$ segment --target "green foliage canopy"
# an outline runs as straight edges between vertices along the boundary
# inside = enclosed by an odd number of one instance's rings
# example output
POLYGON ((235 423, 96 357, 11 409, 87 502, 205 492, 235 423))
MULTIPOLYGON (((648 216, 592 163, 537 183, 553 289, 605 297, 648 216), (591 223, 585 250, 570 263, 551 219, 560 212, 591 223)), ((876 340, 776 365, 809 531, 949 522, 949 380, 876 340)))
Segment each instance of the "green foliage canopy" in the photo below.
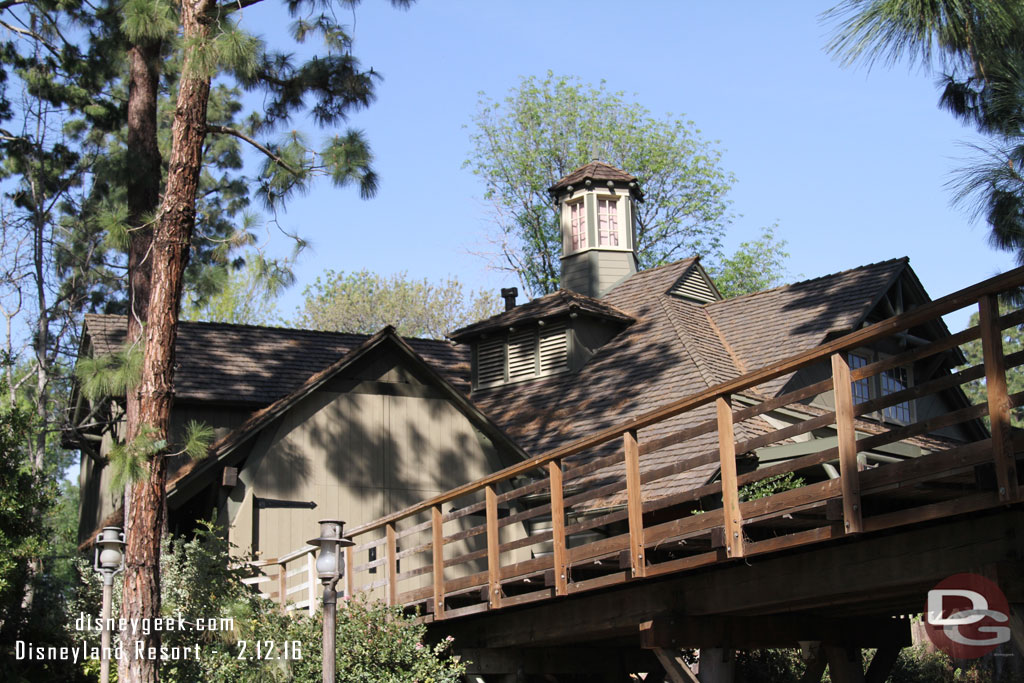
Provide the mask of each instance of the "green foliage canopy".
POLYGON ((610 92, 602 82, 596 89, 574 78, 547 74, 545 78, 524 77, 504 100, 497 102, 482 94, 478 109, 472 119, 472 152, 465 165, 484 182, 485 198, 493 202, 498 233, 494 238, 498 251, 495 266, 516 273, 525 289, 538 296, 559 288, 561 241, 557 212, 546 189, 595 156, 636 176, 646 198, 638 207, 636 251, 641 269, 695 254, 717 255, 729 217, 727 195, 734 178, 720 168, 721 152, 715 144, 703 139, 694 122, 679 118, 656 119, 644 107, 628 101, 623 92, 610 92))
POLYGON ((372 334, 387 325, 393 325, 401 336, 441 339, 447 333, 462 326, 493 315, 500 310, 499 298, 486 290, 471 292, 454 276, 435 283, 409 278, 406 272, 387 277, 364 270, 348 274, 329 270, 304 290, 304 303, 297 313, 294 324, 307 329, 372 334))

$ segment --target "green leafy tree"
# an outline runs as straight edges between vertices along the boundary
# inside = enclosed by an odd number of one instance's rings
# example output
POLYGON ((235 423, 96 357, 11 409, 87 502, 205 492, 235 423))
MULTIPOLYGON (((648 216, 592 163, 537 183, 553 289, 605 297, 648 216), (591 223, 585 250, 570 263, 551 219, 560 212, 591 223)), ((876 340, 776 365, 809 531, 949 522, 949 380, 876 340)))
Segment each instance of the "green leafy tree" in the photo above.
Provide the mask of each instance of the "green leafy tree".
MULTIPOLYGON (((1018 325, 1004 329, 1002 338, 1004 355, 1008 355, 1024 350, 1024 325, 1018 325)), ((981 339, 976 339, 960 346, 967 360, 966 368, 983 363, 983 351, 981 339)), ((963 390, 973 404, 987 403, 987 390, 983 379, 963 384, 963 390)), ((1018 366, 1008 369, 1006 373, 1007 391, 1012 394, 1024 391, 1024 366, 1018 366)), ((1024 427, 1024 406, 1011 409, 1011 422, 1014 427, 1024 427)), ((969 328, 979 325, 979 314, 975 313, 970 317, 969 328)), ((1010 308, 1001 306, 1001 315, 1009 312, 1010 308)))
POLYGON ((203 298, 191 299, 187 295, 181 316, 182 320, 229 323, 244 325, 274 325, 280 318, 276 302, 282 291, 293 284, 294 276, 291 270, 291 261, 268 260, 256 255, 247 258, 244 266, 240 269, 229 268, 213 270, 210 274, 219 280, 214 284, 216 292, 203 298))
POLYGON ((695 254, 717 256, 729 218, 727 195, 734 177, 720 168, 721 153, 715 144, 703 139, 693 122, 680 118, 655 119, 647 109, 626 99, 624 93, 608 91, 603 82, 596 88, 569 77, 556 77, 550 71, 545 78, 527 77, 501 102, 482 96, 472 122, 472 154, 465 164, 484 182, 485 198, 493 202, 498 232, 494 237, 497 253, 493 266, 516 273, 525 289, 537 295, 555 291, 559 286, 561 242, 558 214, 546 189, 595 156, 636 176, 645 194, 645 201, 638 206, 636 251, 641 269, 695 254))
POLYGON ((763 228, 760 238, 743 242, 731 257, 724 257, 709 266, 709 274, 723 297, 728 298, 764 290, 783 284, 786 276, 786 265, 790 255, 785 249, 787 241, 776 237, 777 226, 763 228))
POLYGON ((826 48, 846 65, 858 62, 892 65, 900 61, 925 68, 939 75, 940 105, 965 122, 973 125, 988 138, 986 143, 974 146, 975 158, 950 181, 955 203, 986 220, 991 229, 990 240, 995 248, 1015 252, 1018 262, 1024 265, 1024 4, 997 0, 937 0, 929 3, 912 0, 847 0, 825 13, 824 18, 835 25, 834 35, 826 48))
POLYGON ((364 270, 348 274, 329 270, 304 290, 304 302, 293 321, 296 326, 311 329, 371 334, 388 325, 393 325, 401 336, 441 339, 445 334, 463 326, 495 314, 501 310, 500 299, 486 290, 471 292, 454 276, 433 284, 426 278, 420 280, 410 279, 405 272, 388 277, 364 270))

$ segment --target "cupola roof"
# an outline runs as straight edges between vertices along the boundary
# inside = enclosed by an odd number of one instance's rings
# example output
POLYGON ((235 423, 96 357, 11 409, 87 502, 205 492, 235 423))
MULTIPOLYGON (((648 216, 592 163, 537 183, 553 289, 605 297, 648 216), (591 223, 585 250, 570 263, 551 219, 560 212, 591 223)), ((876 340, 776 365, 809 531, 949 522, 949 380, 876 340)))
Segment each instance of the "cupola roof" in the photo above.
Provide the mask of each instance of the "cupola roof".
POLYGON ((587 180, 602 183, 610 182, 615 186, 628 188, 635 198, 642 199, 643 194, 639 187, 636 177, 622 170, 601 161, 594 160, 589 163, 575 170, 550 187, 548 191, 553 195, 559 194, 571 186, 584 186, 587 180))

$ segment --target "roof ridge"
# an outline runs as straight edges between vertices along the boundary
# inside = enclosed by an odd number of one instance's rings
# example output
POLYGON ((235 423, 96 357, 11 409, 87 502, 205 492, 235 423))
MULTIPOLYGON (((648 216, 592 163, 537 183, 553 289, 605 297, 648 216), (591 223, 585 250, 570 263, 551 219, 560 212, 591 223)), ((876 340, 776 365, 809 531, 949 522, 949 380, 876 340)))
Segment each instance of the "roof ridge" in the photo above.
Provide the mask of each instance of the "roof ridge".
POLYGON ((717 384, 704 359, 700 353, 695 350, 692 346, 689 333, 683 329, 673 313, 670 309, 665 295, 659 295, 657 300, 664 314, 668 319, 685 350, 693 362, 708 388, 717 384))
MULTIPOLYGON (((222 322, 218 321, 201 321, 179 320, 178 325, 199 326, 217 326, 234 329, 266 330, 307 334, 314 335, 321 335, 344 336, 363 339, 368 339, 378 333, 349 332, 311 329, 307 328, 269 325, 260 325, 222 322)), ((450 345, 447 340, 397 335, 406 341, 424 342, 450 345)), ((92 317, 113 318, 126 320, 128 316, 121 314, 93 313, 86 313, 85 317, 92 317)))
POLYGON ((909 257, 905 256, 894 258, 842 270, 807 279, 785 284, 772 288, 744 294, 729 298, 702 304, 706 307, 710 307, 718 304, 722 304, 768 293, 781 291, 789 288, 814 282, 828 278, 865 270, 884 265, 894 264, 898 262, 909 263, 909 257))

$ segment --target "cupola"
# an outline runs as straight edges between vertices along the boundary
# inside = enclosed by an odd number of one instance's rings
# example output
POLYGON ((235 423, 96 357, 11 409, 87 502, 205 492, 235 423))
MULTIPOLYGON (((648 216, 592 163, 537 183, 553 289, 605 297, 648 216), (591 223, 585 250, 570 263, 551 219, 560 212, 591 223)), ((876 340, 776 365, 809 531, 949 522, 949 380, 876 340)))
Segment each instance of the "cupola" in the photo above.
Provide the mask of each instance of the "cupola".
POLYGON ((636 218, 635 204, 644 198, 634 176, 603 162, 595 160, 576 170, 548 189, 559 208, 562 240, 561 273, 561 287, 592 297, 600 297, 614 286, 637 271, 635 250, 636 218))

